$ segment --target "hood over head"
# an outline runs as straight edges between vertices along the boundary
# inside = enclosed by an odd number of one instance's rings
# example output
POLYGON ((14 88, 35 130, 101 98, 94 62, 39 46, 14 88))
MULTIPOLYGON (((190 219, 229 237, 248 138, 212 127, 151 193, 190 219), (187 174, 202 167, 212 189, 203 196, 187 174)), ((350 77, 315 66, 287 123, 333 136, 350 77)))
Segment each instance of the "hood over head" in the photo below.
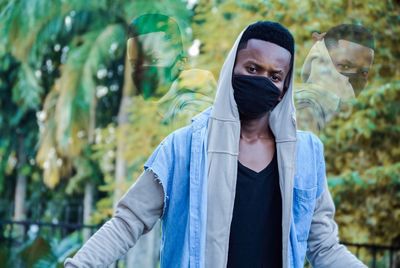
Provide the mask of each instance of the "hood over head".
MULTIPOLYGON (((241 38, 254 38, 254 33, 251 33, 252 24, 239 35, 227 57, 220 74, 216 96, 208 123, 207 152, 207 180, 208 194, 207 219, 205 251, 205 267, 226 267, 228 252, 230 228, 232 217, 236 187, 240 134, 240 120, 237 105, 233 94, 232 79, 233 71, 238 48, 241 38)), ((292 86, 293 80, 294 53, 294 43, 292 50, 288 49, 292 55, 291 70, 287 76, 286 90, 282 99, 270 113, 269 122, 270 127, 275 137, 276 143, 279 175, 282 198, 282 210, 283 223, 282 227, 283 239, 283 262, 285 268, 288 251, 289 228, 291 213, 293 184, 296 142, 296 120, 292 86)), ((279 37, 285 34, 268 29, 263 32, 255 33, 266 37, 255 38, 274 43, 286 48, 286 39, 280 44, 279 37)), ((271 24, 286 29, 278 23, 268 22, 271 24)))
POLYGON ((352 86, 349 81, 349 78, 342 74, 337 71, 333 63, 325 44, 324 39, 316 42, 310 50, 306 58, 302 68, 302 72, 301 76, 304 83, 309 83, 313 84, 318 85, 321 90, 326 91, 335 95, 341 100, 345 100, 350 99, 356 97, 352 86))

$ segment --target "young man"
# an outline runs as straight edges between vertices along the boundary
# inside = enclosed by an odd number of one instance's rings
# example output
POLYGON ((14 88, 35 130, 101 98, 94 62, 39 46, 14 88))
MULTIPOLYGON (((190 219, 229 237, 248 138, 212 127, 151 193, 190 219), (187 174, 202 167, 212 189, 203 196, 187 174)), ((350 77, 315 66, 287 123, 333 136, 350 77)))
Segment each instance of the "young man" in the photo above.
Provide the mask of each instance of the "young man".
POLYGON ((278 23, 268 22, 258 22, 247 27, 237 39, 222 68, 214 105, 194 118, 191 125, 173 132, 158 147, 146 162, 143 174, 120 201, 115 216, 94 235, 73 258, 65 262, 66 267, 92 267, 105 266, 124 254, 136 241, 140 235, 149 231, 158 218, 162 219, 161 267, 303 267, 306 254, 313 267, 365 267, 338 242, 337 227, 333 219, 334 206, 327 187, 322 143, 310 133, 296 131, 296 123, 292 92, 292 79, 294 56, 294 40, 289 31, 278 23))
POLYGON ((296 110, 298 122, 298 128, 304 130, 309 130, 315 133, 319 133, 332 118, 345 106, 346 102, 359 94, 365 87, 374 56, 374 38, 370 32, 362 26, 350 24, 341 24, 330 29, 327 33, 319 34, 314 33, 313 38, 315 42, 304 62, 302 72, 302 79, 304 83, 300 85, 296 85, 295 96, 296 110))

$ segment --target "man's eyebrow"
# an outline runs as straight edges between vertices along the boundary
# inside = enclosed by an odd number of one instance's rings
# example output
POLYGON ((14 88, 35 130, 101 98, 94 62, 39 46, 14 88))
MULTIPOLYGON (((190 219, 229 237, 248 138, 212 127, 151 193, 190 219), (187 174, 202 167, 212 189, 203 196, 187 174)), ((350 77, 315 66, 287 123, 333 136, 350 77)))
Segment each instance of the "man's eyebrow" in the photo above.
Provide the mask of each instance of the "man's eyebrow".
MULTIPOLYGON (((248 59, 250 60, 246 60, 245 64, 252 64, 256 65, 256 67, 264 69, 269 69, 266 66, 254 59, 248 59)), ((269 67, 271 68, 273 73, 284 73, 284 70, 282 69, 276 69, 273 67, 269 67)))
POLYGON ((245 61, 245 64, 253 64, 257 66, 258 67, 264 68, 263 64, 254 59, 249 59, 245 61))
POLYGON ((352 61, 351 63, 351 61, 347 59, 342 59, 344 60, 340 60, 339 59, 338 64, 344 64, 348 65, 352 67, 354 65, 352 61))
POLYGON ((273 69, 272 72, 275 73, 283 74, 285 72, 283 70, 279 69, 273 69))

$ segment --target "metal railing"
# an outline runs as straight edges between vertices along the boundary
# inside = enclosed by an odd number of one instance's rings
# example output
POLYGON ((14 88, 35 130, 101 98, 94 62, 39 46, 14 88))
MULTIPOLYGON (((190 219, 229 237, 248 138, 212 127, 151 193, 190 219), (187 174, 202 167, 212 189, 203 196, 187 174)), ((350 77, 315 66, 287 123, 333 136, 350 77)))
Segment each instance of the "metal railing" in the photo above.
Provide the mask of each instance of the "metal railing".
POLYGON ((388 245, 381 245, 365 243, 357 243, 341 242, 345 245, 354 253, 356 257, 362 259, 365 263, 369 264, 369 267, 376 268, 381 267, 396 268, 400 268, 400 247, 396 246, 388 245))
MULTIPOLYGON (((33 236, 41 236, 45 238, 56 238, 61 239, 75 231, 88 231, 91 235, 102 225, 87 225, 76 223, 50 223, 38 221, 32 221, 28 220, 24 221, 0 220, 0 242, 5 243, 9 249, 20 246, 20 245, 33 236)), ((357 243, 342 242, 354 254, 371 268, 396 268, 400 267, 400 247, 388 245, 365 244, 357 243)))
POLYGON ((26 221, 0 220, 0 237, 1 241, 7 241, 7 243, 11 245, 15 243, 12 242, 27 240, 28 236, 39 236, 44 230, 46 234, 45 236, 63 238, 74 231, 89 230, 92 235, 101 225, 87 225, 76 223, 51 223, 47 222, 24 220, 26 221), (16 237, 14 234, 17 229, 20 229, 17 231, 20 235, 16 237))

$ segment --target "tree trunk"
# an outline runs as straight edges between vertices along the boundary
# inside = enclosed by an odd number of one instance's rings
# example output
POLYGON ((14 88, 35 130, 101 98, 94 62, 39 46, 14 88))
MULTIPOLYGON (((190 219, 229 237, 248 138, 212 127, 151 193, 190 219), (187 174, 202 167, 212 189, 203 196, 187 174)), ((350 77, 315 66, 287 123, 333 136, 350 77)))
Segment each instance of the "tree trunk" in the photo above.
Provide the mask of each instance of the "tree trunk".
MULTIPOLYGON (((26 219, 26 214, 25 205, 27 186, 27 177, 22 172, 22 167, 27 163, 26 155, 24 150, 23 141, 23 137, 20 135, 18 135, 18 153, 17 157, 18 161, 17 168, 18 171, 15 191, 14 202, 14 210, 13 219, 16 221, 21 221, 26 219)), ((22 235, 24 231, 23 225, 18 225, 15 230, 17 235, 22 235)))
POLYGON ((15 221, 19 221, 24 220, 26 219, 25 202, 26 196, 27 180, 26 176, 18 172, 15 193, 14 202, 15 206, 14 211, 14 215, 13 217, 15 221))
POLYGON ((125 137, 128 135, 127 130, 127 125, 129 121, 129 109, 132 104, 132 96, 135 92, 131 76, 132 68, 127 56, 126 55, 125 64, 124 77, 124 81, 122 97, 118 114, 117 146, 116 151, 115 178, 115 185, 113 201, 113 208, 115 209, 117 204, 119 200, 123 195, 123 191, 122 187, 126 177, 127 165, 124 155, 125 149, 125 137))
MULTIPOLYGON (((84 197, 83 216, 83 223, 86 225, 90 224, 90 220, 91 218, 93 201, 94 191, 94 183, 90 180, 88 180, 85 185, 84 197)), ((90 238, 91 235, 90 230, 91 229, 85 228, 83 230, 83 240, 86 241, 90 238)))
MULTIPOLYGON (((90 222, 93 209, 94 199, 95 184, 91 178, 87 178, 85 185, 84 197, 83 212, 83 224, 88 225, 92 222, 90 222)), ((90 108, 90 115, 88 133, 88 142, 89 146, 93 144, 95 136, 95 132, 96 120, 95 121, 96 105, 97 101, 95 96, 93 96, 92 101, 90 108)), ((87 228, 83 228, 83 240, 86 241, 90 238, 91 234, 91 230, 87 228)))
MULTIPOLYGON (((128 122, 129 117, 128 110, 131 105, 131 99, 133 92, 134 87, 132 82, 131 75, 132 69, 129 61, 127 55, 125 58, 124 82, 122 96, 117 119, 118 124, 116 141, 117 139, 116 150, 115 173, 115 185, 113 197, 113 208, 115 212, 117 204, 119 200, 123 195, 123 191, 122 187, 124 183, 126 176, 127 166, 126 161, 124 155, 124 148, 125 144, 124 137, 126 137, 126 126, 128 122)), ((117 267, 116 266, 115 262, 108 267, 111 268, 117 267)))

